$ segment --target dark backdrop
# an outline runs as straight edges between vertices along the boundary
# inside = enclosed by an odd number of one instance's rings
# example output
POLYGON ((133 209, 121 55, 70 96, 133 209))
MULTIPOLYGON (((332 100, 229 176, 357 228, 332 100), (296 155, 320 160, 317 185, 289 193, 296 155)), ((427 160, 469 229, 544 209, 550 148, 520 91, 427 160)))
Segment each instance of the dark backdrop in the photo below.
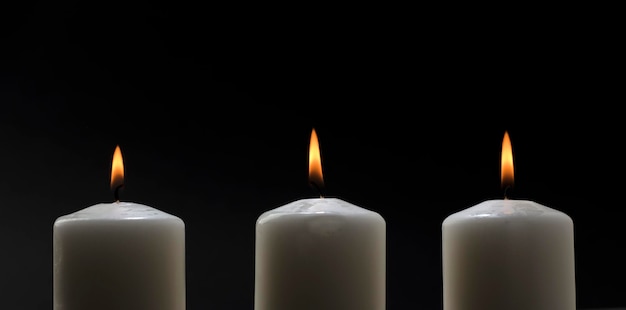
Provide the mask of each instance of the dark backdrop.
POLYGON ((316 127, 320 141, 327 193, 380 213, 388 223, 388 309, 442 309, 440 226, 445 216, 490 198, 502 198, 499 177, 501 142, 505 129, 510 132, 516 167, 515 197, 533 200, 568 213, 575 222, 577 294, 579 308, 625 306, 624 224, 622 143, 626 132, 622 113, 621 59, 611 17, 587 8, 503 8, 486 7, 307 4, 198 4, 191 2, 20 2, 2 10, 2 61, 0 71, 0 158, 2 162, 0 216, 0 292, 5 309, 44 309, 52 306, 52 224, 57 217, 112 198, 108 185, 112 152, 119 143, 125 158, 126 184, 121 199, 147 204, 183 218, 187 231, 187 309, 253 309, 255 219, 263 212, 294 200, 316 196, 307 181, 307 156, 310 130, 316 127))

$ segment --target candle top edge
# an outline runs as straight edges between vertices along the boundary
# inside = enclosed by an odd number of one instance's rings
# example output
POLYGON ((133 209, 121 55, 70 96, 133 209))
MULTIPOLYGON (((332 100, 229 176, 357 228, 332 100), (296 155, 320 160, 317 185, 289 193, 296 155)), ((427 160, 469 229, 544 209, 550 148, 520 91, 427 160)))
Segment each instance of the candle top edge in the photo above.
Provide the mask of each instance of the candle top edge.
POLYGON ((565 217, 570 218, 567 214, 559 210, 543 205, 531 200, 521 199, 493 199, 489 200, 486 200, 463 210, 459 211, 448 216, 447 220, 451 220, 457 218, 495 218, 516 216, 531 217, 539 217, 550 216, 565 217))
POLYGON ((305 215, 334 215, 343 216, 347 215, 354 216, 373 216, 382 218, 382 216, 375 211, 369 210, 351 203, 338 198, 327 198, 308 198, 296 200, 271 210, 265 212, 259 216, 257 223, 261 224, 268 220, 286 215, 294 215, 298 216, 305 215))
POLYGON ((162 220, 175 219, 180 220, 178 217, 153 207, 138 203, 130 202, 115 202, 111 203, 98 203, 72 213, 61 216, 54 222, 74 221, 97 220, 162 220))

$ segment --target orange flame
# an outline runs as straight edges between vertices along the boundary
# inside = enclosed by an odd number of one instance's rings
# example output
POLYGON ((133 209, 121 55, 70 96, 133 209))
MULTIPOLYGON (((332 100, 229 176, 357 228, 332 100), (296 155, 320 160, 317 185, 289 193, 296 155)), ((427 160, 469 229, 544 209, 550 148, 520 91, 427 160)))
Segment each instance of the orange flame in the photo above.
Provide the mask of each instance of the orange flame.
POLYGON ((117 145, 113 155, 112 163, 111 176, 110 184, 112 189, 116 189, 124 184, 124 170, 122 154, 119 145, 117 145))
POLYGON ((321 163, 320 149, 317 135, 315 129, 312 129, 310 141, 309 156, 309 182, 313 184, 319 188, 317 189, 323 188, 324 184, 321 163))
POLYGON ((512 149, 511 143, 509 135, 507 131, 505 132, 502 145, 501 170, 501 186, 504 188, 509 187, 513 187, 514 183, 514 169, 512 149))

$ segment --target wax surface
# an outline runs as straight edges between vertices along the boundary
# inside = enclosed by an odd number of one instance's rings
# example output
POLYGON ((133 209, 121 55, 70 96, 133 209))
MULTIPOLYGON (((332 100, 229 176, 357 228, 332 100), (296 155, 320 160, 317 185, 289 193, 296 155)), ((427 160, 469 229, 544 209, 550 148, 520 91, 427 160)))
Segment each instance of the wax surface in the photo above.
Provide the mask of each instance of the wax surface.
POLYGON ((451 215, 444 220, 442 226, 442 252, 444 296, 444 310, 576 310, 574 241, 573 222, 569 216, 562 212, 527 200, 489 200, 451 215))
POLYGON ((255 310, 385 310, 386 284, 386 224, 381 215, 336 198, 321 198, 319 199, 302 199, 264 213, 257 219, 256 228, 255 286, 255 310))
POLYGON ((114 309, 184 310, 186 306, 185 287, 185 223, 179 218, 148 206, 135 203, 119 202, 98 204, 59 218, 54 222, 53 242, 54 310, 114 309))

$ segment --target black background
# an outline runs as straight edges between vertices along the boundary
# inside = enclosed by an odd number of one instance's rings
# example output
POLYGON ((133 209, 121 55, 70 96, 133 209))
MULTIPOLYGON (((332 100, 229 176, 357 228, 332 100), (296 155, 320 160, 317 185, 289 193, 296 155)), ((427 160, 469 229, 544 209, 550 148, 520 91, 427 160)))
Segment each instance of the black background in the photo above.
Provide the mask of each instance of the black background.
POLYGON ((126 184, 121 200, 144 203, 181 217, 187 228, 187 309, 253 309, 254 283, 254 224, 261 213, 294 200, 317 195, 307 184, 309 133, 314 126, 319 134, 327 193, 380 213, 388 224, 387 309, 442 309, 440 224, 447 215, 488 199, 502 198, 499 176, 501 142, 505 129, 511 134, 516 170, 515 197, 533 200, 570 214, 575 223, 577 298, 579 308, 625 306, 624 224, 622 144, 626 131, 621 110, 623 83, 620 42, 609 8, 564 7, 414 6, 303 3, 273 4, 166 2, 21 2, 2 9, 2 61, 0 71, 1 216, 0 289, 4 309, 44 309, 52 306, 52 224, 57 217, 114 198, 108 185, 112 152, 119 143, 125 160, 126 184))

